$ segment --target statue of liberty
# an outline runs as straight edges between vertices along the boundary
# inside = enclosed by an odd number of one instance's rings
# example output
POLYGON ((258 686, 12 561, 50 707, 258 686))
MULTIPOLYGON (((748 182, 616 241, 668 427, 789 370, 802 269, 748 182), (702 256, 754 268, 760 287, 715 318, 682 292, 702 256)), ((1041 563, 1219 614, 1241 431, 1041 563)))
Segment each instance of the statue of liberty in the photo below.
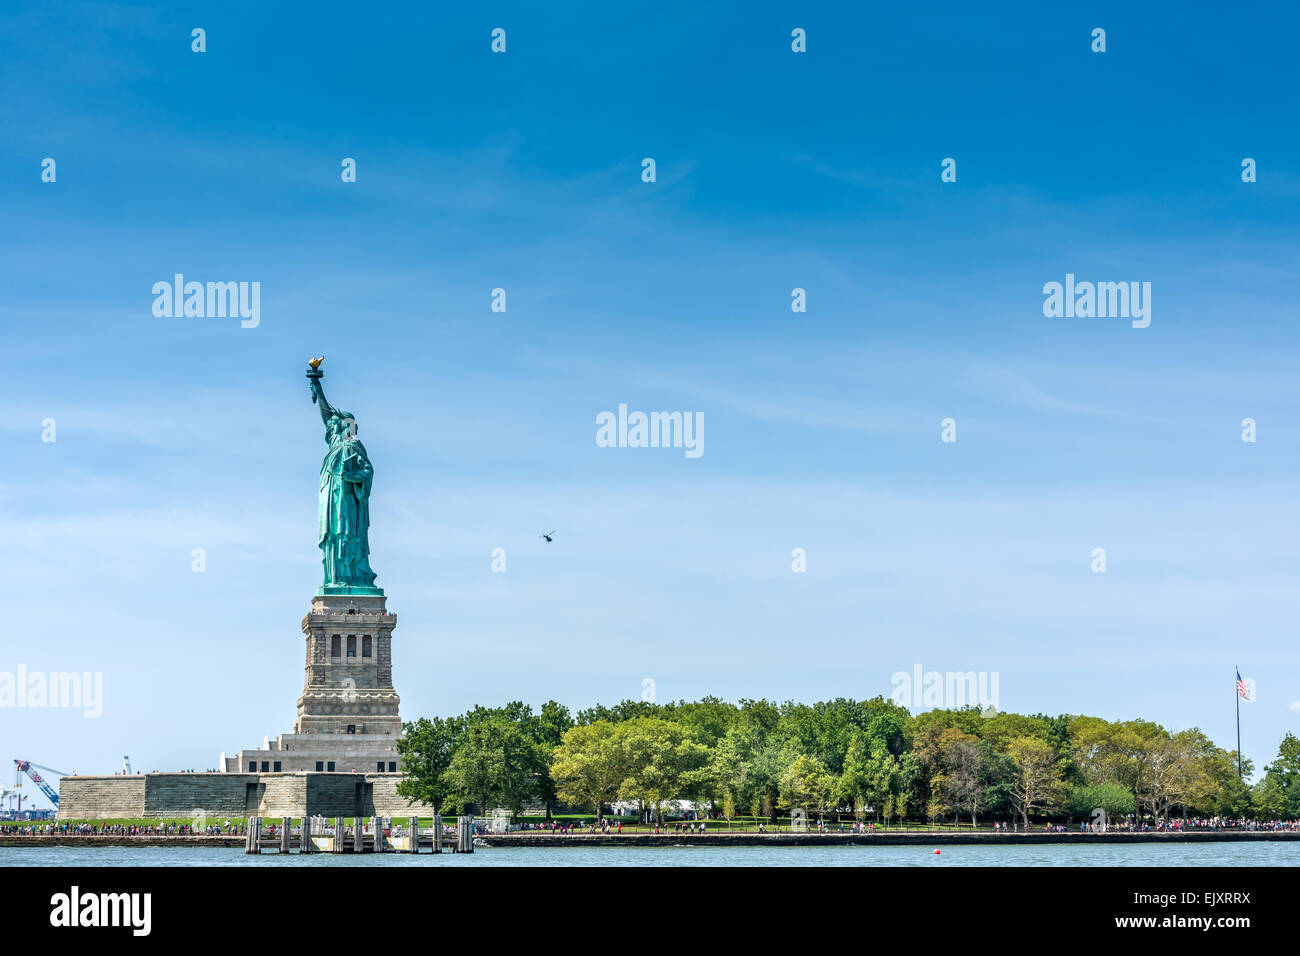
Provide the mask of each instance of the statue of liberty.
POLYGON ((323 554, 324 581, 318 593, 383 594, 383 590, 374 585, 376 575, 369 565, 368 529, 369 525, 369 499, 373 476, 373 469, 363 445, 356 439, 357 425, 351 413, 329 405, 323 393, 319 358, 310 360, 309 380, 313 403, 318 405, 325 428, 325 439, 329 447, 320 470, 318 514, 318 544, 323 554))

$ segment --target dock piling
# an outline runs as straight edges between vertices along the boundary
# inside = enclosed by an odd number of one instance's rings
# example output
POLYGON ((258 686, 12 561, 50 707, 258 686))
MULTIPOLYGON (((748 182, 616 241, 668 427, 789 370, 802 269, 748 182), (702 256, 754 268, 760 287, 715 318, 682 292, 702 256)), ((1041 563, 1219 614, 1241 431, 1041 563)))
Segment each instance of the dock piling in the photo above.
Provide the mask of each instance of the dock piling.
POLYGON ((344 828, 344 818, 340 817, 336 817, 334 823, 334 835, 331 847, 331 851, 335 853, 340 853, 344 852, 345 833, 344 828))

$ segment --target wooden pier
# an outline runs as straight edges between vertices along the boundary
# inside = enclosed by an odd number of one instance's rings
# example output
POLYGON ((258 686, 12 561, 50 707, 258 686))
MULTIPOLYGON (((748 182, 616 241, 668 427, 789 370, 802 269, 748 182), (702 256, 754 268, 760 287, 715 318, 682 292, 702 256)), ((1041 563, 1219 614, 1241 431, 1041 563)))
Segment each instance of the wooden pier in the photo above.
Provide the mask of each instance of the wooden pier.
POLYGON ((298 853, 473 853, 474 819, 462 816, 457 818, 457 824, 453 829, 444 828, 441 818, 434 818, 431 826, 421 828, 417 817, 402 818, 396 827, 392 817, 357 818, 352 826, 346 826, 343 817, 268 818, 248 817, 245 839, 245 853, 255 855, 271 852, 281 854, 298 853))

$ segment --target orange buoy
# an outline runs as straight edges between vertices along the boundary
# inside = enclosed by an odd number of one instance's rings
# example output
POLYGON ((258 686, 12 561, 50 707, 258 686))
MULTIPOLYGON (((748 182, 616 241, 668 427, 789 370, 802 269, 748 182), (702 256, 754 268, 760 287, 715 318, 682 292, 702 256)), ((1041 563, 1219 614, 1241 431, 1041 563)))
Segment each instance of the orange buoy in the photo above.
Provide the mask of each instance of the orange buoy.
POLYGON ((934 855, 940 855, 940 850, 936 848, 933 852, 934 855))

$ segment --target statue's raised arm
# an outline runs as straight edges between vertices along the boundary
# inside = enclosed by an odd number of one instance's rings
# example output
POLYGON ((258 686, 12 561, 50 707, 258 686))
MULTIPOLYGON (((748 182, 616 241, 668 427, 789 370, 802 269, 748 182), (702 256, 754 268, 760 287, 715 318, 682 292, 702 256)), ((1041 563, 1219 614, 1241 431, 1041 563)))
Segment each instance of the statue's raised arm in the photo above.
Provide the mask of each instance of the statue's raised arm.
POLYGON ((337 411, 329 404, 324 395, 321 383, 323 375, 319 367, 323 360, 323 356, 309 360, 310 369, 307 373, 313 403, 317 404, 323 421, 328 427, 330 416, 337 416, 337 411))

